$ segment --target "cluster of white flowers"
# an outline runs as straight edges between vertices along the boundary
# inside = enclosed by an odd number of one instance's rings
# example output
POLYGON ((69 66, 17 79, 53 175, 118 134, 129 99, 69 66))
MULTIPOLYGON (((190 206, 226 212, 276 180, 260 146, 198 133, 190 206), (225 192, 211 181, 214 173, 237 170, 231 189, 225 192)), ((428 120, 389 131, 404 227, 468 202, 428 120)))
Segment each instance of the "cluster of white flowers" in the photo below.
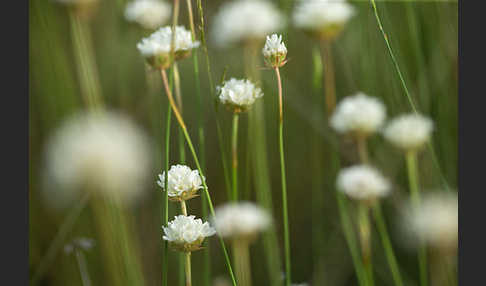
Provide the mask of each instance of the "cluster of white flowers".
POLYGON ((330 120, 330 124, 337 132, 344 133, 350 132, 364 135, 368 135, 377 131, 382 125, 386 117, 386 109, 384 104, 376 98, 368 96, 361 92, 360 92, 355 95, 346 97, 338 104, 330 120))
POLYGON ((405 216, 405 224, 406 231, 414 234, 423 241, 439 248, 453 249, 457 249, 458 229, 458 201, 456 195, 442 193, 425 196, 418 206, 409 206, 408 211, 405 216))
POLYGON ((212 31, 212 35, 216 44, 222 47, 235 43, 250 39, 262 39, 268 34, 280 30, 284 25, 284 17, 270 1, 242 0, 225 2, 215 17, 212 31))
POLYGON ((218 207, 215 212, 215 216, 212 218, 212 222, 218 233, 221 237, 240 238, 252 239, 257 233, 262 231, 269 227, 271 223, 271 218, 265 210, 250 202, 241 202, 237 203, 231 203, 218 207))
MULTIPOLYGON (((166 26, 160 28, 148 37, 141 40, 137 45, 137 47, 141 54, 147 59, 150 64, 156 68, 166 68, 171 64, 170 59, 172 36, 172 27, 166 26)), ((188 56, 193 48, 197 48, 200 43, 192 40, 191 32, 186 29, 182 26, 176 26, 175 29, 174 50, 175 54, 175 60, 181 59, 188 56)))
MULTIPOLYGON (((199 174, 198 170, 192 170, 187 166, 178 164, 178 165, 172 165, 168 172, 168 195, 170 199, 175 200, 186 200, 194 197, 198 190, 203 188, 202 183, 201 177, 199 174)), ((165 171, 159 175, 159 179, 157 183, 160 187, 165 188, 165 171)))
POLYGON ((253 83, 246 79, 238 79, 232 78, 229 80, 224 82, 222 86, 217 86, 217 91, 219 94, 219 98, 222 103, 232 108, 236 111, 245 111, 254 103, 256 99, 263 96, 261 89, 256 87, 253 83))
POLYGON ((164 234, 163 239, 169 241, 172 247, 181 251, 194 251, 200 249, 201 244, 205 238, 213 235, 216 233, 215 229, 210 226, 208 222, 203 223, 201 219, 195 219, 194 215, 187 216, 183 215, 179 215, 169 222, 167 227, 163 227, 164 234))
POLYGON ((409 115, 404 115, 394 118, 386 127, 384 131, 384 137, 397 147, 407 151, 411 150, 415 150, 421 147, 430 139, 431 133, 433 130, 433 123, 430 119, 419 114, 407 114, 409 115))
POLYGON ((297 27, 310 32, 319 34, 321 36, 330 39, 336 36, 351 17, 355 15, 355 9, 348 3, 344 0, 310 0, 308 1, 301 1, 299 5, 296 8, 293 14, 293 22, 297 27))
POLYGON ((338 189, 353 199, 362 200, 373 200, 377 198, 386 196, 389 192, 391 187, 389 181, 381 175, 379 171, 367 165, 356 165, 341 170, 338 175, 336 184, 338 189))
POLYGON ((171 5, 165 2, 158 0, 135 0, 135 1, 128 3, 125 10, 125 17, 128 21, 135 22, 139 24, 143 27, 147 29, 154 29, 159 27, 169 20, 171 13, 171 5))
POLYGON ((266 37, 266 42, 263 49, 262 48, 262 53, 268 65, 272 67, 279 67, 284 64, 285 59, 287 54, 287 49, 285 45, 282 40, 282 35, 273 34, 266 37))
POLYGON ((144 189, 147 177, 151 167, 151 158, 149 142, 145 134, 126 118, 117 114, 106 112, 101 114, 95 113, 80 114, 68 120, 55 132, 47 144, 46 156, 47 168, 47 185, 44 192, 47 202, 57 206, 62 207, 73 201, 81 189, 86 189, 98 192, 104 195, 113 195, 119 197, 127 202, 131 202, 140 195, 140 191, 144 189))

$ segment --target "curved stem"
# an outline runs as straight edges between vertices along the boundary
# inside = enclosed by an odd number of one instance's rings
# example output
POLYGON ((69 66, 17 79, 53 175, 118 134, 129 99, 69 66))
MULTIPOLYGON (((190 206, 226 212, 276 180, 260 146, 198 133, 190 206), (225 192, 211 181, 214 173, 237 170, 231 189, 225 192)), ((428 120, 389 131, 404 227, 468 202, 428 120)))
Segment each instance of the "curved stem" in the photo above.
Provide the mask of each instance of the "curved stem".
POLYGON ((275 69, 276 76, 277 76, 279 100, 279 147, 281 171, 282 197, 283 225, 284 223, 284 238, 285 260, 285 284, 288 286, 291 284, 291 262, 290 245, 289 230, 288 213, 287 198, 286 177, 284 156, 283 129, 283 108, 282 87, 280 74, 278 66, 275 69))
MULTIPOLYGON (((414 207, 418 206, 420 203, 419 185, 417 161, 417 155, 415 151, 409 151, 406 155, 407 168, 408 174, 409 183, 411 200, 414 207)), ((426 249, 422 241, 418 251, 419 268, 420 272, 420 286, 428 286, 427 269, 427 258, 426 249)))
POLYGON ((238 147, 238 120, 239 116, 238 112, 234 112, 233 115, 233 120, 232 141, 232 200, 237 202, 238 198, 238 147))
MULTIPOLYGON (((191 139, 189 135, 185 124, 176 106, 171 92, 168 86, 166 71, 162 68, 161 73, 165 89, 170 103, 172 107, 173 111, 184 134, 188 145, 200 175, 204 178, 204 173, 201 168, 200 164, 191 139)), ((232 280, 233 286, 236 286, 236 283, 227 251, 222 237, 218 235, 219 240, 223 250, 227 267, 232 280)), ((207 185, 205 180, 202 180, 204 190, 205 194, 207 200, 211 215, 215 215, 214 209, 207 185)))

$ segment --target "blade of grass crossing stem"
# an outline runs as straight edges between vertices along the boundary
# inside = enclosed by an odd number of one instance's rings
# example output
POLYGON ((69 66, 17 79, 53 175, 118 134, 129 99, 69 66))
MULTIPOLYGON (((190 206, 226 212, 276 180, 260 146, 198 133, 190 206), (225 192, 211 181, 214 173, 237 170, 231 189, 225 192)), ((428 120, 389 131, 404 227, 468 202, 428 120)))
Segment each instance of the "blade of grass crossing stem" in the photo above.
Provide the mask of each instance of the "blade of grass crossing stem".
MULTIPOLYGON (((399 66, 389 42, 388 37, 383 28, 380 16, 379 16, 376 5, 375 0, 370 0, 375 16, 377 23, 385 42, 386 46, 395 69, 399 77, 401 84, 402 88, 403 88, 410 105, 414 113, 419 113, 412 98, 405 82, 399 66)), ((429 142, 428 147, 430 151, 432 156, 433 162, 441 178, 442 183, 446 190, 450 190, 449 185, 443 174, 441 169, 433 146, 431 142, 429 142)))

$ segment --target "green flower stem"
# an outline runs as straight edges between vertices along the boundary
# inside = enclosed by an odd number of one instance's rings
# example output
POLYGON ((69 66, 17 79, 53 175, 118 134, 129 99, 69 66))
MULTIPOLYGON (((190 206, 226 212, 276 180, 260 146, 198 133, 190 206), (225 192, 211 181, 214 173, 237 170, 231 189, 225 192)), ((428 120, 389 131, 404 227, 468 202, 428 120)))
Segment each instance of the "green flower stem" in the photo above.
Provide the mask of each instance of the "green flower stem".
POLYGON ((371 241, 371 230, 369 216, 369 208, 367 204, 360 202, 358 208, 358 222, 361 248, 362 252, 362 257, 363 265, 366 271, 367 283, 366 285, 370 286, 374 285, 373 276, 372 262, 371 241))
POLYGON ((85 286, 91 286, 91 281, 89 275, 85 257, 81 250, 77 249, 75 251, 75 255, 79 270, 82 281, 82 285, 85 286))
POLYGON ((291 282, 291 262, 290 245, 289 230, 288 213, 287 198, 286 177, 284 156, 283 125, 283 109, 282 86, 279 68, 275 66, 275 71, 277 79, 278 86, 279 108, 279 148, 281 168, 282 199, 283 222, 284 226, 284 239, 285 261, 285 285, 290 286, 291 282))
MULTIPOLYGON (((166 174, 164 182, 164 190, 168 190, 168 173, 169 169, 170 139, 171 114, 172 114, 170 105, 169 104, 166 117, 165 152, 165 172, 166 174)), ((168 242, 165 240, 163 240, 163 249, 164 249, 163 253, 162 262, 162 285, 167 286, 168 266, 168 242)), ((163 202, 164 206, 163 221, 163 225, 166 226, 168 225, 168 191, 164 191, 163 194, 164 197, 163 202)))
POLYGON ((187 208, 185 200, 181 200, 180 205, 181 203, 181 211, 184 216, 187 216, 188 215, 187 208))
MULTIPOLYGON (((408 175, 410 191, 410 195, 412 203, 412 205, 416 207, 420 204, 419 183, 418 172, 417 159, 417 155, 416 151, 408 151, 406 154, 406 158, 408 175)), ((420 282, 421 286, 428 286, 427 263, 427 257, 426 248, 422 241, 420 248, 419 246, 418 255, 419 264, 420 282)))
POLYGON ((235 264, 235 270, 238 283, 239 286, 251 286, 252 284, 251 273, 251 269, 249 249, 248 241, 245 239, 238 238, 233 240, 232 244, 233 256, 233 260, 235 264))
MULTIPOLYGON (((175 103, 171 92, 168 87, 168 83, 166 71, 162 68, 161 73, 165 89, 167 96, 172 107, 172 109, 181 128, 185 136, 186 140, 198 170, 201 176, 204 177, 204 174, 202 170, 196 153, 191 139, 187 131, 187 129, 182 117, 179 112, 175 103)), ((233 285, 236 286, 236 283, 227 251, 222 237, 218 235, 219 240, 222 247, 225 258, 225 260, 233 285)), ((204 190, 207 201, 210 211, 211 215, 215 215, 214 209, 207 185, 205 180, 202 180, 204 190)))
POLYGON ((332 114, 336 105, 336 96, 335 83, 334 66, 332 58, 332 49, 331 42, 326 40, 322 40, 321 42, 322 56, 324 72, 324 82, 326 110, 327 117, 330 117, 332 114))
POLYGON ((74 11, 70 11, 69 15, 74 52, 82 97, 86 106, 91 109, 95 109, 103 107, 103 103, 101 97, 100 85, 94 55, 91 38, 86 24, 74 11))
POLYGON ((186 286, 190 286, 192 285, 191 264, 191 252, 189 251, 187 252, 185 252, 185 268, 186 282, 186 286))
POLYGON ((236 110, 233 114, 233 118, 232 141, 232 200, 234 201, 238 201, 238 124, 239 114, 236 110))
POLYGON ((90 197, 90 193, 86 192, 78 203, 72 208, 64 219, 56 235, 49 246, 47 251, 40 261, 36 270, 30 283, 33 286, 38 284, 45 273, 48 270, 59 251, 62 247, 67 235, 73 228, 75 223, 88 203, 90 197))
MULTIPOLYGON (((373 207, 373 214, 382 243, 383 247, 385 251, 385 255, 389 265, 395 285, 399 286, 403 286, 403 281, 401 277, 398 265, 393 249, 389 236, 384 218, 382 212, 380 202, 376 201, 373 207)), ((367 146, 367 140, 365 136, 358 136, 357 139, 358 152, 360 157, 361 162, 364 164, 368 164, 369 162, 367 146)))

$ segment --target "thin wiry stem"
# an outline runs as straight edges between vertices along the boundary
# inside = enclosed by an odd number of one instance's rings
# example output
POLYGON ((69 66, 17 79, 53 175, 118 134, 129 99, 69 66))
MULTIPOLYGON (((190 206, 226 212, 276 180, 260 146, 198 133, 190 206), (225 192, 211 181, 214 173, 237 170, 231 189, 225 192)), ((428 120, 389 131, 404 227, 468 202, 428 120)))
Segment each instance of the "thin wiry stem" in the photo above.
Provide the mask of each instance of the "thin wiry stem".
POLYGON ((66 217, 63 221, 57 233, 49 247, 45 255, 41 259, 30 283, 31 286, 37 285, 44 274, 48 269, 61 248, 62 248, 64 242, 67 235, 72 229, 76 221, 86 206, 89 200, 90 194, 88 191, 81 199, 70 211, 66 217))
POLYGON ((238 120, 239 116, 238 112, 235 111, 233 114, 233 118, 232 141, 232 200, 237 202, 238 198, 238 120))
MULTIPOLYGON (((166 123, 165 146, 165 168, 164 189, 165 190, 163 193, 164 198, 163 202, 164 204, 163 223, 164 227, 168 225, 168 179, 170 146, 170 136, 171 116, 172 112, 171 111, 171 107, 169 104, 166 117, 166 123)), ((163 275, 162 278, 162 285, 167 286, 168 266, 168 242, 165 240, 163 240, 163 245, 164 253, 163 251, 162 270, 163 275)))
MULTIPOLYGON (((166 71, 162 68, 161 73, 166 93, 170 103, 172 106, 173 111, 184 134, 188 145, 200 175, 204 178, 204 175, 192 142, 189 135, 185 124, 176 106, 171 92, 168 86, 166 71)), ((218 235, 219 240, 222 247, 225 258, 225 260, 233 285, 236 286, 236 283, 231 265, 227 251, 222 237, 218 235)), ((204 190, 205 194, 207 200, 211 215, 215 215, 214 209, 207 185, 205 180, 202 180, 204 190)))
POLYGON ((285 285, 290 286, 291 282, 291 260, 290 247, 289 228, 288 215, 287 196, 286 177, 284 155, 283 127, 283 108, 282 87, 280 73, 278 67, 275 67, 275 71, 277 79, 278 85, 279 109, 279 147, 281 171, 282 197, 283 225, 284 223, 284 239, 285 261, 285 285))
MULTIPOLYGON (((412 203, 416 208, 420 204, 419 181, 418 175, 417 156, 416 151, 409 151, 406 155, 406 159, 408 175, 410 191, 410 195, 412 203)), ((418 251, 419 268, 420 272, 420 286, 428 286, 427 269, 427 260, 426 249, 422 241, 420 243, 421 245, 418 251)))

